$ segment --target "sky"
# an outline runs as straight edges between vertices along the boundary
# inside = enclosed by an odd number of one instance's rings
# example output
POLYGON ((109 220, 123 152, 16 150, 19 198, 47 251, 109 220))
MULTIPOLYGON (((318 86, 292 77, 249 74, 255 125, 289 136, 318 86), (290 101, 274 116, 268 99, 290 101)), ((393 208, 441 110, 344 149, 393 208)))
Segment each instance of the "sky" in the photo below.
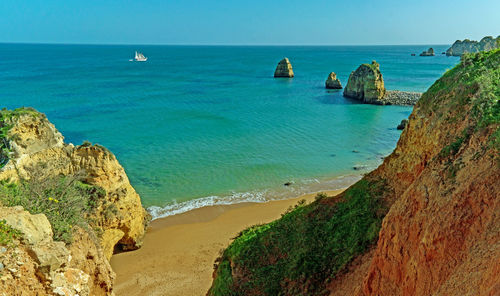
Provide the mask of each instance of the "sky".
POLYGON ((407 44, 452 44, 455 40, 467 38, 477 40, 487 35, 500 36, 500 0, 342 0, 321 1, 317 0, 211 0, 0 0, 0 42, 48 43, 121 44, 177 44, 200 45, 384 45, 407 44))

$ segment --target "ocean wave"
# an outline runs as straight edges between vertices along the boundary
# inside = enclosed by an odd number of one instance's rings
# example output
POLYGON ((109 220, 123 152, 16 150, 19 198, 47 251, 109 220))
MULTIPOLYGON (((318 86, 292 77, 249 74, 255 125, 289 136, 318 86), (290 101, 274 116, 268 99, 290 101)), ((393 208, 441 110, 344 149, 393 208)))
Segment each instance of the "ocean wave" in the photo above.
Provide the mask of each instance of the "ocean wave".
POLYGON ((235 193, 225 196, 210 196, 179 202, 171 202, 162 207, 158 206, 151 206, 146 209, 151 215, 153 220, 183 213, 199 208, 210 206, 227 205, 250 202, 255 203, 262 203, 274 200, 281 200, 289 198, 294 198, 306 194, 315 193, 323 191, 342 189, 347 187, 361 179, 362 175, 346 175, 327 180, 311 179, 305 179, 295 182, 290 186, 284 187, 277 189, 269 189, 258 191, 235 193))
POLYGON ((195 209, 209 206, 239 204, 237 203, 251 202, 260 203, 268 201, 270 200, 266 198, 265 190, 260 192, 251 192, 237 193, 227 196, 209 196, 186 201, 180 202, 172 202, 163 207, 151 206, 147 208, 148 212, 152 215, 153 220, 156 219, 179 214, 195 209))

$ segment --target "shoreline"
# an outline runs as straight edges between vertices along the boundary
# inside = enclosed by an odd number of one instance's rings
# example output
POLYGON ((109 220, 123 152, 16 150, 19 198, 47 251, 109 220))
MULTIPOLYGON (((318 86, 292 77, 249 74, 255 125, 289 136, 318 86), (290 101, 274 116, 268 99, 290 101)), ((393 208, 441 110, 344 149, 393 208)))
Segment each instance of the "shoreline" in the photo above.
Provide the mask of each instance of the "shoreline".
MULTIPOLYGON (((271 201, 260 203, 247 202, 228 205, 217 205, 198 208, 179 214, 153 220, 148 228, 143 245, 139 250, 112 255, 111 266, 116 273, 115 290, 116 295, 205 295, 212 282, 213 265, 221 250, 227 247, 231 241, 239 232, 248 227, 257 224, 270 222, 280 217, 287 208, 296 204, 299 200, 304 199, 310 204, 318 192, 288 199, 271 201)), ((341 193, 344 189, 320 191, 332 196, 341 193)))
POLYGON ((277 201, 297 198, 306 195, 335 190, 348 187, 362 178, 364 174, 377 168, 380 163, 360 162, 360 165, 356 164, 355 167, 361 167, 357 169, 353 167, 353 172, 330 177, 314 177, 295 180, 292 179, 290 185, 281 185, 274 187, 243 192, 236 192, 226 195, 212 195, 190 199, 178 202, 169 202, 161 206, 155 205, 146 206, 146 209, 152 217, 152 221, 182 214, 206 207, 215 206, 226 206, 239 204, 256 203, 266 203, 272 201, 277 201))

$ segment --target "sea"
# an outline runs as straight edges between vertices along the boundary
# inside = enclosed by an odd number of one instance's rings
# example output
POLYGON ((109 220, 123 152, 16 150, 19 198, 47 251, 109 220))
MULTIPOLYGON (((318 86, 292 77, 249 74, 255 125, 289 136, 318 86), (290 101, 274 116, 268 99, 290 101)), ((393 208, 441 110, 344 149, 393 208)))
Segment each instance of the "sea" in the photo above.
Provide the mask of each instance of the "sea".
POLYGON ((44 113, 64 136, 66 141, 77 145, 85 141, 104 145, 112 151, 125 169, 132 185, 140 195, 143 203, 155 218, 178 214, 198 207, 245 202, 257 202, 294 197, 306 193, 345 188, 379 165, 395 147, 401 132, 395 129, 399 122, 410 115, 413 107, 367 105, 342 97, 342 90, 327 90, 324 85, 328 74, 334 71, 344 87, 350 74, 361 64, 376 60, 379 64, 387 89, 424 92, 448 69, 458 63, 459 58, 441 55, 450 45, 386 46, 168 46, 122 45, 6 44, 0 44, 0 107, 11 109, 23 106, 33 107, 44 113), (290 58, 295 74, 294 79, 272 78, 276 65, 284 57, 290 58), (437 54, 433 57, 419 57, 419 53, 432 46, 437 54), (136 50, 148 57, 147 62, 132 62, 136 50))

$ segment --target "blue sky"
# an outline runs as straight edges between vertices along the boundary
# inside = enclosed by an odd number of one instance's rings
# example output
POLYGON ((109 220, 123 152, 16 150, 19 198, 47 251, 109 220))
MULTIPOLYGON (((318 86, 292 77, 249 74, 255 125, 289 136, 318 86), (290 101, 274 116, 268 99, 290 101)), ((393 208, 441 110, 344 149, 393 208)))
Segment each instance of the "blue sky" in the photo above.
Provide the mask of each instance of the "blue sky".
POLYGON ((138 44, 283 45, 352 45, 405 44, 449 44, 460 38, 479 39, 487 35, 500 35, 500 0, 494 0, 410 0, 346 0, 342 1, 298 0, 255 0, 251 1, 225 0, 68 0, 0 0, 0 42, 71 43, 138 44))

